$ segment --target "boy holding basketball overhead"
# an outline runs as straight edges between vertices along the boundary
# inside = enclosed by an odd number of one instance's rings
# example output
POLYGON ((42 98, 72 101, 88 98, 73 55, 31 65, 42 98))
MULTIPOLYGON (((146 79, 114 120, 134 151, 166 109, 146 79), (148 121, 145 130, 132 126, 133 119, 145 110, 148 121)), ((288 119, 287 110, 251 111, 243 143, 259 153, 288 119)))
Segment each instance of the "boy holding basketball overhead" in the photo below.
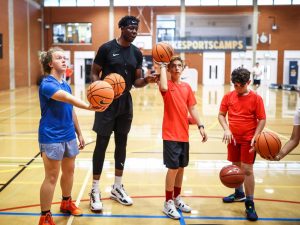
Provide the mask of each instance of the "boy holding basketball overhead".
POLYGON ((220 107, 218 118, 219 121, 224 130, 223 141, 227 144, 228 154, 228 160, 232 162, 232 164, 239 166, 246 174, 244 184, 246 197, 244 193, 243 185, 235 189, 235 193, 223 198, 223 203, 241 202, 245 201, 246 213, 247 220, 255 221, 259 218, 256 213, 253 200, 254 198, 254 186, 255 186, 253 170, 253 166, 256 154, 253 150, 254 142, 256 136, 261 133, 265 125, 266 119, 264 106, 262 98, 253 91, 248 88, 250 81, 250 73, 247 69, 241 68, 236 68, 231 75, 231 79, 235 90, 228 93, 223 97, 220 107), (228 122, 227 124, 226 117, 228 112, 228 122))
POLYGON ((105 112, 96 112, 93 129, 97 134, 96 144, 93 156, 93 179, 92 188, 90 194, 90 209, 94 212, 98 212, 102 211, 103 205, 101 201, 99 186, 99 182, 104 164, 105 154, 112 132, 114 132, 115 148, 114 156, 115 160, 115 180, 111 192, 111 198, 124 205, 129 206, 133 204, 131 197, 126 192, 122 183, 122 179, 126 156, 126 149, 128 136, 131 126, 133 115, 133 107, 132 98, 130 92, 132 86, 138 87, 143 87, 150 83, 155 83, 157 80, 156 76, 148 76, 142 79, 142 65, 143 57, 141 52, 137 47, 132 44, 137 35, 140 20, 133 16, 125 16, 119 21, 118 25, 121 30, 120 37, 103 44, 98 50, 92 66, 92 81, 102 80, 111 73, 116 73, 120 75, 124 78, 126 84, 123 93, 119 97, 114 99, 105 112))
POLYGON ((207 139, 207 135, 201 122, 200 121, 196 107, 196 99, 189 84, 181 81, 180 78, 182 72, 184 68, 183 60, 178 56, 173 56, 166 69, 166 64, 161 64, 161 69, 159 86, 164 102, 164 113, 162 129, 163 143, 163 153, 164 163, 168 169, 166 177, 166 185, 165 190, 166 198, 164 203, 163 212, 172 219, 179 219, 180 215, 177 210, 178 208, 183 212, 190 213, 191 209, 183 200, 180 196, 182 185, 184 169, 188 164, 189 160, 189 134, 188 111, 198 124, 199 131, 204 143, 207 139), (167 70, 171 75, 171 80, 167 80, 167 70))

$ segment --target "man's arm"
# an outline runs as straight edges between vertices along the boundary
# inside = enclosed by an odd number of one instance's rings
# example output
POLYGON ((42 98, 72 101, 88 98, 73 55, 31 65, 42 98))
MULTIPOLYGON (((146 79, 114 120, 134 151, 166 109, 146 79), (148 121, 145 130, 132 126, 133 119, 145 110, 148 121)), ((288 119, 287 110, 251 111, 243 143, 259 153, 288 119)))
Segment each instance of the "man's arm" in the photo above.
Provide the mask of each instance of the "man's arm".
POLYGON ((136 81, 135 79, 134 85, 136 88, 140 88, 145 86, 150 83, 156 83, 158 79, 158 76, 154 74, 153 76, 153 74, 145 77, 146 78, 142 78, 142 69, 136 69, 136 73, 135 75, 136 81))
POLYGON ((293 129, 290 139, 282 148, 275 158, 275 160, 281 160, 283 158, 299 145, 300 139, 300 125, 295 125, 294 124, 293 129))
POLYGON ((91 78, 92 82, 99 80, 101 78, 100 74, 102 71, 102 67, 95 63, 92 64, 91 74, 91 78))

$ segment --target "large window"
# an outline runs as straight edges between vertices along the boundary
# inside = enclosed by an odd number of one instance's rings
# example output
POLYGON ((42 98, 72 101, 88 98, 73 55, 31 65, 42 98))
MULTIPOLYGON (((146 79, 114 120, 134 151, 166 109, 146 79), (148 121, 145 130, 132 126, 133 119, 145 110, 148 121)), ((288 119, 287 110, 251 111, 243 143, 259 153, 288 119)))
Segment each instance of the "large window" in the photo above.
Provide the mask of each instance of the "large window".
POLYGON ((157 22, 157 40, 158 42, 163 41, 173 41, 176 35, 176 21, 175 19, 163 20, 158 19, 157 22))
MULTIPOLYGON (((110 0, 44 0, 44 7, 61 6, 92 6, 90 7, 97 6, 110 6, 110 0)), ((253 0, 185 0, 185 5, 188 6, 238 6, 253 5, 253 0)), ((180 0, 172 0, 167 1, 155 0, 113 0, 113 6, 160 6, 180 6, 181 2, 180 0)), ((300 0, 257 0, 258 5, 296 5, 300 4, 300 0)))
POLYGON ((109 0, 44 0, 44 5, 45 7, 58 6, 109 6, 109 0))
POLYGON ((53 43, 56 44, 67 44, 65 43, 72 44, 91 44, 92 42, 91 23, 66 23, 62 24, 53 24, 53 43))

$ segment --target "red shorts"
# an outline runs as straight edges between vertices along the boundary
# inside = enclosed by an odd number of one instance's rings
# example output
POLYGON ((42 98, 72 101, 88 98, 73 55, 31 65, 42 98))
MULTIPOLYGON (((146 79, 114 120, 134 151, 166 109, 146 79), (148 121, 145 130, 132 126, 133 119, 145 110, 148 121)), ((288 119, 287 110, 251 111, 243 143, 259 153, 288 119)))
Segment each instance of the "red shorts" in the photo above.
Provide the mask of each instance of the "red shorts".
POLYGON ((248 164, 254 164, 256 156, 256 151, 249 152, 249 151, 251 147, 251 142, 250 141, 246 142, 236 143, 236 145, 232 142, 227 146, 228 150, 228 155, 227 159, 232 162, 242 162, 248 164))

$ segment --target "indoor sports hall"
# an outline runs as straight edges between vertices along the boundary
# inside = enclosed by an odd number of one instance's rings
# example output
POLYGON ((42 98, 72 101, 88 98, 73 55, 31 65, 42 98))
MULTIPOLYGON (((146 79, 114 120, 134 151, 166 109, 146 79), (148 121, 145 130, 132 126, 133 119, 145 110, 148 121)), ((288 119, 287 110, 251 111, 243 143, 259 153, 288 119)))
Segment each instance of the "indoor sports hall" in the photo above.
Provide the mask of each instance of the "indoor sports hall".
POLYGON ((252 83, 248 87, 262 97, 266 114, 266 123, 264 131, 276 134, 283 145, 290 139, 293 128, 294 114, 300 104, 300 79, 299 75, 300 53, 300 0, 174 0, 170 1, 146 0, 141 1, 129 0, 0 0, 0 207, 0 225, 17 225, 38 224, 40 216, 40 188, 44 178, 44 166, 39 149, 38 132, 41 113, 39 98, 39 85, 43 74, 39 61, 39 53, 54 46, 62 48, 66 57, 66 62, 71 71, 65 78, 72 88, 72 94, 86 102, 87 89, 91 82, 91 68, 98 49, 102 44, 120 36, 118 22, 124 15, 132 15, 140 19, 138 34, 133 43, 143 54, 143 76, 147 77, 157 70, 157 65, 153 62, 152 49, 159 42, 166 42, 172 45, 176 55, 180 55, 185 61, 186 67, 181 77, 182 81, 189 83, 196 97, 199 115, 208 136, 208 141, 202 144, 197 125, 189 125, 190 159, 184 175, 181 196, 192 208, 191 213, 182 213, 179 220, 171 220, 162 211, 165 198, 165 177, 168 170, 163 163, 162 123, 164 112, 164 103, 157 84, 150 84, 142 88, 132 88, 131 93, 133 101, 133 122, 128 136, 126 161, 122 183, 133 200, 133 205, 125 206, 109 198, 114 180, 114 134, 110 138, 100 182, 103 211, 97 214, 90 210, 90 192, 92 184, 92 160, 97 134, 93 131, 94 113, 74 106, 86 145, 76 159, 72 195, 75 204, 82 209, 82 216, 76 217, 60 212, 61 194, 59 181, 56 185, 51 210, 56 225, 89 225, 94 224, 109 225, 169 225, 232 224, 295 225, 300 224, 300 145, 279 161, 266 160, 257 154, 254 166, 255 182, 255 208, 259 218, 254 223, 245 218, 244 202, 228 204, 222 202, 223 197, 233 193, 235 189, 224 187, 219 178, 220 169, 231 163, 227 160, 227 147, 222 141, 224 132, 218 120, 220 104, 224 94, 234 89, 230 79, 231 72, 236 68, 243 67, 251 71, 258 61, 262 72, 261 83, 258 87, 252 83))

